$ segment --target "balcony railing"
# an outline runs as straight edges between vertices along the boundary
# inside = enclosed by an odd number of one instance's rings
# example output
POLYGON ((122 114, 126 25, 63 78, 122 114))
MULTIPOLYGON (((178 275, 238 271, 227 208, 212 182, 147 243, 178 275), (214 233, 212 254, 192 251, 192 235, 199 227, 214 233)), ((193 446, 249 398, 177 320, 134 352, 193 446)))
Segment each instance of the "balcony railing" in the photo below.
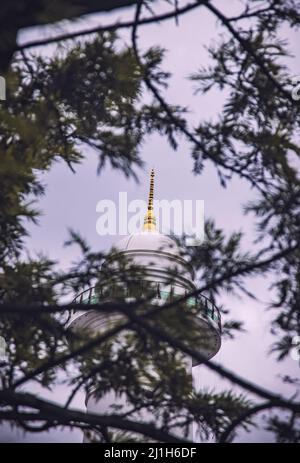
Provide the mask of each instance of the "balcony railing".
MULTIPOLYGON (((203 316, 208 318, 212 320, 217 324, 220 331, 221 331, 221 317, 220 312, 216 305, 205 296, 202 294, 201 294, 187 298, 186 303, 188 307, 199 307, 203 316)), ((91 287, 84 291, 79 294, 74 298, 73 303, 88 304, 95 304, 99 303, 102 298, 111 297, 115 295, 113 291, 109 292, 106 288, 105 294, 101 296, 101 293, 96 293, 95 287, 91 287)), ((157 297, 163 301, 168 302, 175 299, 175 294, 170 291, 159 290, 157 297)), ((124 297, 131 297, 134 295, 128 288, 124 297)), ((136 297, 136 294, 133 296, 136 297)))

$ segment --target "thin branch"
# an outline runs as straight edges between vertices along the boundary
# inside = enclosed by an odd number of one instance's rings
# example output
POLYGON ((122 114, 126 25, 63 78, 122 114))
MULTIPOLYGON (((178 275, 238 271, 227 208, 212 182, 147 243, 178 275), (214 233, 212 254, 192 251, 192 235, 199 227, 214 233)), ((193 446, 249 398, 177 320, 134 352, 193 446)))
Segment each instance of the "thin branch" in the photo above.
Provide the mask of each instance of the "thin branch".
POLYGON ((236 22, 245 19, 249 19, 260 15, 268 12, 273 9, 275 10, 276 2, 276 0, 274 1, 267 7, 255 10, 249 13, 247 9, 242 13, 239 15, 233 17, 229 17, 226 19, 230 22, 236 22))
MULTIPOLYGON (((134 21, 127 21, 125 22, 116 23, 105 26, 97 26, 93 28, 71 33, 62 34, 51 38, 28 42, 15 48, 15 51, 20 51, 22 50, 40 46, 47 45, 83 36, 97 33, 113 31, 130 28, 134 25, 134 21)), ((207 2, 204 0, 197 0, 196 2, 190 3, 185 6, 160 15, 157 15, 153 17, 140 19, 139 25, 144 25, 151 24, 155 22, 162 22, 184 14, 202 5, 207 2)))
POLYGON ((216 279, 199 288, 199 292, 204 292, 217 286, 221 283, 231 278, 235 277, 252 272, 255 270, 261 269, 268 266, 273 263, 281 259, 298 250, 299 250, 299 243, 295 244, 297 245, 292 246, 281 251, 263 260, 256 262, 255 261, 251 264, 247 265, 235 271, 227 273, 216 279))
POLYGON ((238 427, 244 421, 254 415, 264 410, 273 408, 278 406, 269 401, 268 401, 251 408, 252 409, 246 411, 237 418, 234 420, 232 422, 222 434, 219 439, 218 442, 220 443, 224 443, 228 441, 236 427, 238 427))
POLYGON ((81 379, 80 379, 68 398, 65 405, 65 408, 68 408, 70 405, 75 396, 83 385, 91 378, 95 375, 99 373, 103 370, 110 366, 114 363, 113 361, 105 360, 102 363, 96 367, 92 368, 87 375, 83 375, 81 379))

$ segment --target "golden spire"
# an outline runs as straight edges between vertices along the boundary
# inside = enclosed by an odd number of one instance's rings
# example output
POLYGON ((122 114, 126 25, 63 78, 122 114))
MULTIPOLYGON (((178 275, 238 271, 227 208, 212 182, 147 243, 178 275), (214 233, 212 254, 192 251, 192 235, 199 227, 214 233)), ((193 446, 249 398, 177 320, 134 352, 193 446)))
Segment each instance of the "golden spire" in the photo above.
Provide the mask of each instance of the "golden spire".
POLYGON ((150 188, 149 195, 147 212, 145 216, 143 230, 146 231, 151 231, 156 230, 156 219, 154 215, 153 206, 154 185, 154 169, 151 170, 150 181, 150 188))

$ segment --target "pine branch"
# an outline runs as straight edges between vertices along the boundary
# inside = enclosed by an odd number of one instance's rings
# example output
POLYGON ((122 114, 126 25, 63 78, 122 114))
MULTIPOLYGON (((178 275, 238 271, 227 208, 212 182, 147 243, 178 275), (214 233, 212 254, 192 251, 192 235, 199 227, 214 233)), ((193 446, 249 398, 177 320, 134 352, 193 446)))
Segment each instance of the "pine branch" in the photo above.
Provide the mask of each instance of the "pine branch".
POLYGON ((55 426, 60 425, 75 427, 77 426, 82 427, 82 425, 108 427, 129 431, 147 436, 161 442, 176 443, 184 443, 189 441, 173 435, 149 423, 137 422, 125 419, 121 416, 117 415, 101 415, 83 412, 76 410, 63 407, 49 401, 46 401, 28 393, 21 393, 10 391, 0 391, 0 401, 3 405, 13 407, 13 411, 0 411, 0 419, 15 421, 45 421, 55 423, 55 426), (17 407, 29 407, 37 411, 37 413, 27 413, 16 410, 17 407))

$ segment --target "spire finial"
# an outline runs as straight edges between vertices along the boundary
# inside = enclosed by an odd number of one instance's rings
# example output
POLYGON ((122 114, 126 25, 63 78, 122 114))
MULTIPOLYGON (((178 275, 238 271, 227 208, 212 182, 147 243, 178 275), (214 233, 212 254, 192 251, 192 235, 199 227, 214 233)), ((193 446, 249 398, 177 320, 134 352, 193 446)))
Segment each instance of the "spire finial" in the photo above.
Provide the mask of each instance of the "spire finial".
POLYGON ((149 195, 147 212, 145 217, 144 222, 143 230, 150 231, 156 230, 156 219, 154 215, 153 206, 154 185, 154 169, 151 170, 150 179, 150 188, 149 195))

